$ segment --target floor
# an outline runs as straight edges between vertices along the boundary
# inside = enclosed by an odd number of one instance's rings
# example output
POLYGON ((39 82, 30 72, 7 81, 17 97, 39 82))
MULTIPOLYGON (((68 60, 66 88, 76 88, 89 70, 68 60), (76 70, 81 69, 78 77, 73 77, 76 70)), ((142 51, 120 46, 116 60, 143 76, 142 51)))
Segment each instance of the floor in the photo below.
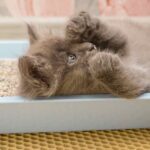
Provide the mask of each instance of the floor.
POLYGON ((0 150, 17 150, 15 149, 22 150, 150 150, 150 130, 146 129, 143 129, 139 130, 129 130, 107 131, 100 131, 80 132, 76 132, 54 133, 49 133, 17 134, 8 134, 0 135, 0 150))

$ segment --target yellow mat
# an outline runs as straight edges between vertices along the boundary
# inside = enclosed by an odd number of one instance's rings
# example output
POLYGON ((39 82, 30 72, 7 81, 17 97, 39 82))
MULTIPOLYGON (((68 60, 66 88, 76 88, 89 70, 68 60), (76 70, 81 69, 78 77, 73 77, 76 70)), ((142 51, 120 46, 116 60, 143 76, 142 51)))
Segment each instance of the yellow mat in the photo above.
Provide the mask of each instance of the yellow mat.
POLYGON ((8 134, 0 135, 0 150, 15 150, 17 149, 22 150, 20 149, 27 150, 79 150, 130 150, 150 150, 150 129, 143 129, 139 130, 130 130, 108 131, 101 131, 79 132, 57 133, 48 133, 26 134, 8 134))

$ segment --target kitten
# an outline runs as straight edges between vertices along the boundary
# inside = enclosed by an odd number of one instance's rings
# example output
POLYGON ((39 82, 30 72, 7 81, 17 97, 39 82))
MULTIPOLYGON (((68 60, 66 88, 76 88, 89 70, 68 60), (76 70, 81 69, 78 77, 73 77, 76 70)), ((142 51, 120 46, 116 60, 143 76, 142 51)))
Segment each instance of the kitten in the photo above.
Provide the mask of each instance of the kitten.
POLYGON ((141 27, 137 24, 127 22, 107 21, 105 22, 92 17, 86 12, 82 12, 70 19, 66 27, 65 35, 63 38, 51 36, 44 39, 39 37, 32 27, 28 25, 28 31, 30 39, 30 46, 26 54, 19 58, 18 65, 20 73, 20 95, 33 98, 40 96, 63 95, 87 94, 110 93, 117 96, 128 98, 136 97, 145 92, 150 92, 150 78, 149 74, 150 70, 150 45, 148 40, 150 39, 150 28, 141 26, 141 27))

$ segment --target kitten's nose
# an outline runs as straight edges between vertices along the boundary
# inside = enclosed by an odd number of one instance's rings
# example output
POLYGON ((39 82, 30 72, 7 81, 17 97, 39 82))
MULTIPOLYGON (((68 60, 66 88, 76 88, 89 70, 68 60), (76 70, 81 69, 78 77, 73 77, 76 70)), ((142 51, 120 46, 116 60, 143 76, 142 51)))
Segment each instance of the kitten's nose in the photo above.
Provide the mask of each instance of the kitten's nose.
POLYGON ((97 49, 95 45, 93 44, 91 44, 89 50, 90 51, 96 50, 97 49))

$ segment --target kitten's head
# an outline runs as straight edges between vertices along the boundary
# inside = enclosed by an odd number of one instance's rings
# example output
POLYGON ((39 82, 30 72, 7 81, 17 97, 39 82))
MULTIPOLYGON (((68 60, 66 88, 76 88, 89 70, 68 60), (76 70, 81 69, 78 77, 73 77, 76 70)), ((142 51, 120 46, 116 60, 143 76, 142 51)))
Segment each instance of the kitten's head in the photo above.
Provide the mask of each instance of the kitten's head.
POLYGON ((72 43, 68 41, 64 38, 53 37, 53 36, 42 39, 39 38, 37 34, 32 28, 32 27, 28 25, 28 30, 30 42, 30 46, 28 50, 27 54, 19 58, 18 65, 20 73, 21 82, 20 83, 20 94, 26 97, 50 96, 56 94, 62 84, 66 84, 63 82, 64 78, 68 85, 71 79, 70 76, 71 72, 72 74, 72 78, 74 75, 74 71, 78 71, 79 70, 84 73, 87 72, 88 66, 87 68, 87 63, 88 57, 92 55, 96 52, 96 48, 90 43, 72 43))

